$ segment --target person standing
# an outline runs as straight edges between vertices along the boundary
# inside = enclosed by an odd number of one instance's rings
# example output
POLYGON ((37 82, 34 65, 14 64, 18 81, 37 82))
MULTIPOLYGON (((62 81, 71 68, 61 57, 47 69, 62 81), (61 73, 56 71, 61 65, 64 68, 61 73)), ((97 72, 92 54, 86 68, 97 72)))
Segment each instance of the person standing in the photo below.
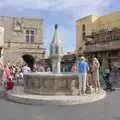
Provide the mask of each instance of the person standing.
POLYGON ((11 71, 8 65, 4 65, 4 69, 3 76, 4 81, 8 81, 10 77, 11 79, 12 76, 11 71))
POLYGON ((80 61, 78 61, 79 89, 81 94, 81 91, 83 91, 83 95, 85 95, 85 92, 86 92, 86 85, 87 85, 87 73, 89 71, 89 66, 88 66, 88 63, 83 56, 80 58, 80 61), (83 85, 81 86, 81 84, 83 85), (81 87, 82 87, 82 88, 81 87))
POLYGON ((43 65, 41 63, 38 68, 38 72, 45 72, 45 69, 43 65))
POLYGON ((76 73, 78 71, 77 66, 77 64, 75 62, 72 67, 71 71, 76 73))
POLYGON ((22 73, 25 74, 29 73, 31 71, 30 66, 29 68, 27 64, 25 64, 22 68, 22 73))
POLYGON ((3 64, 0 62, 0 84, 2 84, 3 80, 3 76, 4 68, 3 64))
POLYGON ((51 70, 49 66, 47 66, 46 72, 51 72, 51 70))
POLYGON ((99 93, 100 89, 100 85, 99 74, 99 70, 100 64, 97 58, 95 58, 97 57, 93 58, 92 67, 92 77, 94 84, 95 92, 97 92, 97 88, 99 93))
POLYGON ((5 88, 8 92, 8 90, 13 90, 14 86, 14 84, 11 78, 10 77, 6 83, 5 88))
POLYGON ((111 72, 109 67, 106 67, 105 69, 105 73, 104 78, 106 87, 105 90, 108 91, 115 91, 114 87, 113 89, 112 81, 110 80, 110 76, 111 72))

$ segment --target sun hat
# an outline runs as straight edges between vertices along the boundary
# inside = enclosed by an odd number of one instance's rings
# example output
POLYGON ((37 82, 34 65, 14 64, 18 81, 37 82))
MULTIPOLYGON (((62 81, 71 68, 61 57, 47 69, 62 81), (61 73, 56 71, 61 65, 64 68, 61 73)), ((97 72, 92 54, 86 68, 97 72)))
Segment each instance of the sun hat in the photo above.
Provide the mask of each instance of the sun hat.
POLYGON ((80 60, 85 60, 85 58, 86 57, 82 56, 81 55, 80 60))

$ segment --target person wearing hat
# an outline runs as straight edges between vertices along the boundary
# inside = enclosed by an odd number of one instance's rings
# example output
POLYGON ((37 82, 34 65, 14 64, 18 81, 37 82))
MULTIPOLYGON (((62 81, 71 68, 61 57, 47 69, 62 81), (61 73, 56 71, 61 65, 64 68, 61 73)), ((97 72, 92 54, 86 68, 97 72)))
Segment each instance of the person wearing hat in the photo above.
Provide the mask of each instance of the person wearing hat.
POLYGON ((87 62, 83 56, 82 56, 78 62, 78 70, 79 82, 79 86, 80 94, 82 90, 83 91, 83 95, 85 95, 86 90, 87 78, 87 72, 89 71, 89 67, 87 62), (82 85, 82 86, 81 87, 81 85, 82 85))

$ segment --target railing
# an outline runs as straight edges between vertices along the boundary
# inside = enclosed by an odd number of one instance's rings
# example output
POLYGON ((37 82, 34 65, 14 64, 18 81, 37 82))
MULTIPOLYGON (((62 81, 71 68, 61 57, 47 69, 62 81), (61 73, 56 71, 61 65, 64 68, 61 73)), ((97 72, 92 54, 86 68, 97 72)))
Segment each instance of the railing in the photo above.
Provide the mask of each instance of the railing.
POLYGON ((85 47, 85 51, 83 52, 91 52, 102 51, 111 50, 120 49, 120 41, 114 41, 114 42, 100 43, 99 44, 97 43, 98 44, 86 45, 85 47))

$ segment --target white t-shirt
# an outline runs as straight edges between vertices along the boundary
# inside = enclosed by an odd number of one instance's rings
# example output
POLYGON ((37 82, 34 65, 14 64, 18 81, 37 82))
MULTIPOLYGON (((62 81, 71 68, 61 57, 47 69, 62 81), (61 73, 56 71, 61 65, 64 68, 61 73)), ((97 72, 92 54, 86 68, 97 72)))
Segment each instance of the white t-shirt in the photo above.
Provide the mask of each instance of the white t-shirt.
POLYGON ((26 66, 25 65, 22 69, 23 74, 25 74, 29 72, 30 72, 30 67, 26 66))

